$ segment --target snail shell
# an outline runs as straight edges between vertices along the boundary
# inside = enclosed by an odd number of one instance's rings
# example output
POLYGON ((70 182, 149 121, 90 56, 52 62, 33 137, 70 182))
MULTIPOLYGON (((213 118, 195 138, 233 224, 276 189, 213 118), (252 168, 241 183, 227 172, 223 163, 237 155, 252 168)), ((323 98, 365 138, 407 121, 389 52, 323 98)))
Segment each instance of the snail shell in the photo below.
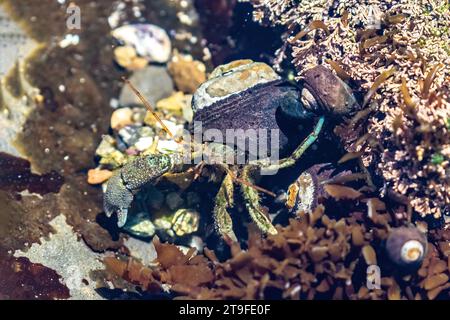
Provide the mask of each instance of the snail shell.
POLYGON ((267 144, 268 149, 271 149, 271 136, 272 130, 279 130, 279 143, 277 147, 282 149, 287 143, 287 137, 280 128, 277 119, 277 109, 283 105, 288 105, 294 108, 300 108, 300 102, 298 98, 299 90, 294 86, 287 85, 271 67, 264 63, 247 60, 239 60, 218 67, 213 71, 208 80, 199 87, 193 97, 192 106, 194 113, 193 123, 190 128, 192 133, 195 129, 195 122, 201 122, 203 132, 208 129, 219 130, 225 140, 228 129, 255 130, 256 136, 246 135, 247 142, 258 146, 259 138, 263 129, 267 135, 261 141, 267 144))
POLYGON ((419 267, 426 255, 427 245, 427 240, 425 235, 415 227, 400 227, 392 230, 386 241, 386 248, 387 254, 392 262, 399 266, 413 268, 419 267))
POLYGON ((330 117, 340 118, 348 114, 357 109, 358 105, 350 87, 329 69, 322 65, 319 65, 306 71, 303 76, 301 82, 303 87, 301 91, 300 98, 305 108, 306 109, 317 114, 325 114, 330 117))
POLYGON ((288 146, 289 138, 296 146, 300 136, 306 136, 310 131, 297 128, 312 127, 315 117, 322 115, 329 117, 340 118, 357 108, 357 103, 349 87, 328 69, 321 65, 317 66, 306 71, 298 86, 291 85, 281 79, 279 75, 267 64, 250 60, 237 60, 225 65, 219 66, 212 72, 208 80, 199 87, 193 97, 192 104, 194 115, 190 131, 194 133, 195 127, 200 121, 202 133, 209 129, 218 130, 225 138, 228 129, 256 130, 257 134, 253 136, 246 135, 246 143, 250 142, 254 146, 259 145, 261 141, 267 143, 268 150, 272 148, 270 135, 274 130, 279 130, 279 151, 288 146), (261 130, 265 132, 266 136, 260 141, 261 130))
POLYGON ((328 164, 316 164, 303 172, 294 183, 289 186, 287 193, 287 197, 286 206, 291 212, 296 213, 300 211, 307 212, 312 212, 318 205, 321 198, 325 196, 322 181, 329 179, 333 174, 334 169, 328 164))

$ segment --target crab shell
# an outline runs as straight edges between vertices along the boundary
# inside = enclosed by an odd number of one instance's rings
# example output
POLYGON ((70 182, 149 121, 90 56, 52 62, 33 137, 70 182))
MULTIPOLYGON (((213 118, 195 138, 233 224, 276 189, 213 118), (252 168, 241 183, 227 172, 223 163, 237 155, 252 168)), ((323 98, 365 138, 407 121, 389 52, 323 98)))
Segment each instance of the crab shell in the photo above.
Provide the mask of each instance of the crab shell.
POLYGON ((292 131, 290 127, 295 127, 305 121, 309 126, 315 117, 325 114, 337 117, 347 114, 354 109, 357 104, 348 86, 328 69, 322 66, 315 67, 305 72, 298 86, 291 85, 285 81, 267 64, 250 60, 239 60, 217 67, 211 74, 208 80, 199 87, 193 97, 192 106, 194 114, 193 123, 190 129, 193 134, 200 122, 202 133, 209 129, 219 130, 225 140, 227 130, 244 130, 253 129, 256 135, 246 135, 246 139, 251 142, 267 141, 267 148, 271 149, 271 134, 274 130, 278 130, 279 136, 279 143, 277 147, 282 150, 287 146, 292 131), (263 141, 259 139, 262 134, 266 134, 263 141))

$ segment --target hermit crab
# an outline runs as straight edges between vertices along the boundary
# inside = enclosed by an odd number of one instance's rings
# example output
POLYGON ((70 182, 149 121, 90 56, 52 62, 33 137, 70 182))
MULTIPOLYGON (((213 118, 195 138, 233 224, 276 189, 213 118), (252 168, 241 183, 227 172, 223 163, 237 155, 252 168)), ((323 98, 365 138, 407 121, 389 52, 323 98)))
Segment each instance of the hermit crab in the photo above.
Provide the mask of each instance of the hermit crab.
MULTIPOLYGON (((215 200, 214 215, 217 231, 223 236, 236 239, 229 210, 234 204, 234 182, 239 185, 245 202, 245 206, 252 219, 264 233, 276 234, 277 232, 267 214, 261 209, 259 192, 267 191, 254 185, 255 179, 262 174, 274 174, 278 170, 293 166, 317 139, 327 119, 339 119, 356 109, 357 103, 348 86, 324 66, 317 66, 305 72, 301 80, 295 85, 285 82, 268 64, 246 60, 239 60, 218 67, 214 70, 207 81, 199 87, 193 98, 194 125, 190 128, 193 136, 198 128, 195 124, 200 123, 204 141, 195 142, 178 141, 187 144, 188 159, 195 159, 200 155, 208 154, 207 159, 227 159, 227 161, 214 161, 213 165, 224 171, 224 177, 215 200), (226 135, 231 130, 239 130, 244 136, 244 145, 261 145, 262 140, 273 146, 264 158, 247 157, 243 164, 236 159, 247 152, 238 146, 205 137, 208 130, 216 135, 226 135), (280 159, 276 157, 288 142, 289 126, 297 124, 315 122, 313 130, 289 155, 280 159), (267 131, 279 132, 279 137, 275 143, 266 135, 267 131), (257 134, 246 135, 251 130, 257 134)), ((169 154, 154 154, 142 156, 126 164, 108 180, 104 197, 104 208, 108 217, 117 212, 119 227, 126 223, 128 209, 133 200, 133 196, 146 184, 156 183, 163 174, 183 171, 186 167, 186 154, 174 152, 169 154)), ((146 106, 151 110, 149 105, 136 89, 133 89, 146 106)))

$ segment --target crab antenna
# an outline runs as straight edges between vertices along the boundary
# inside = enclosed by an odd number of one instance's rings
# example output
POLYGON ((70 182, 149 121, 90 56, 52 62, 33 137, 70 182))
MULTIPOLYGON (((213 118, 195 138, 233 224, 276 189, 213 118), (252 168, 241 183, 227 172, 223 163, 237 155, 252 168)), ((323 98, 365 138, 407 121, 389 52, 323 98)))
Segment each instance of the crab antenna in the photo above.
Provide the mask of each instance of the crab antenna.
POLYGON ((166 125, 163 122, 153 109, 149 102, 145 99, 138 89, 127 79, 123 76, 122 79, 127 85, 129 85, 132 90, 141 101, 147 109, 162 127, 165 132, 173 139, 178 143, 182 142, 180 138, 176 138, 166 125))

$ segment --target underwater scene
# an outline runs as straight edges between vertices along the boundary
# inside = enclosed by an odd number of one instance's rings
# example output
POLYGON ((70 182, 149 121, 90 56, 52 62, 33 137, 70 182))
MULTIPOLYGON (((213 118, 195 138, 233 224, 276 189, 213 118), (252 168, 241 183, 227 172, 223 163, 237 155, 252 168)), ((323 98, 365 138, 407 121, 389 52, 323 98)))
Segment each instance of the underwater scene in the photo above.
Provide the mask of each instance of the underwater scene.
POLYGON ((450 2, 442 0, 107 0, 0 0, 0 300, 450 300, 450 2))

